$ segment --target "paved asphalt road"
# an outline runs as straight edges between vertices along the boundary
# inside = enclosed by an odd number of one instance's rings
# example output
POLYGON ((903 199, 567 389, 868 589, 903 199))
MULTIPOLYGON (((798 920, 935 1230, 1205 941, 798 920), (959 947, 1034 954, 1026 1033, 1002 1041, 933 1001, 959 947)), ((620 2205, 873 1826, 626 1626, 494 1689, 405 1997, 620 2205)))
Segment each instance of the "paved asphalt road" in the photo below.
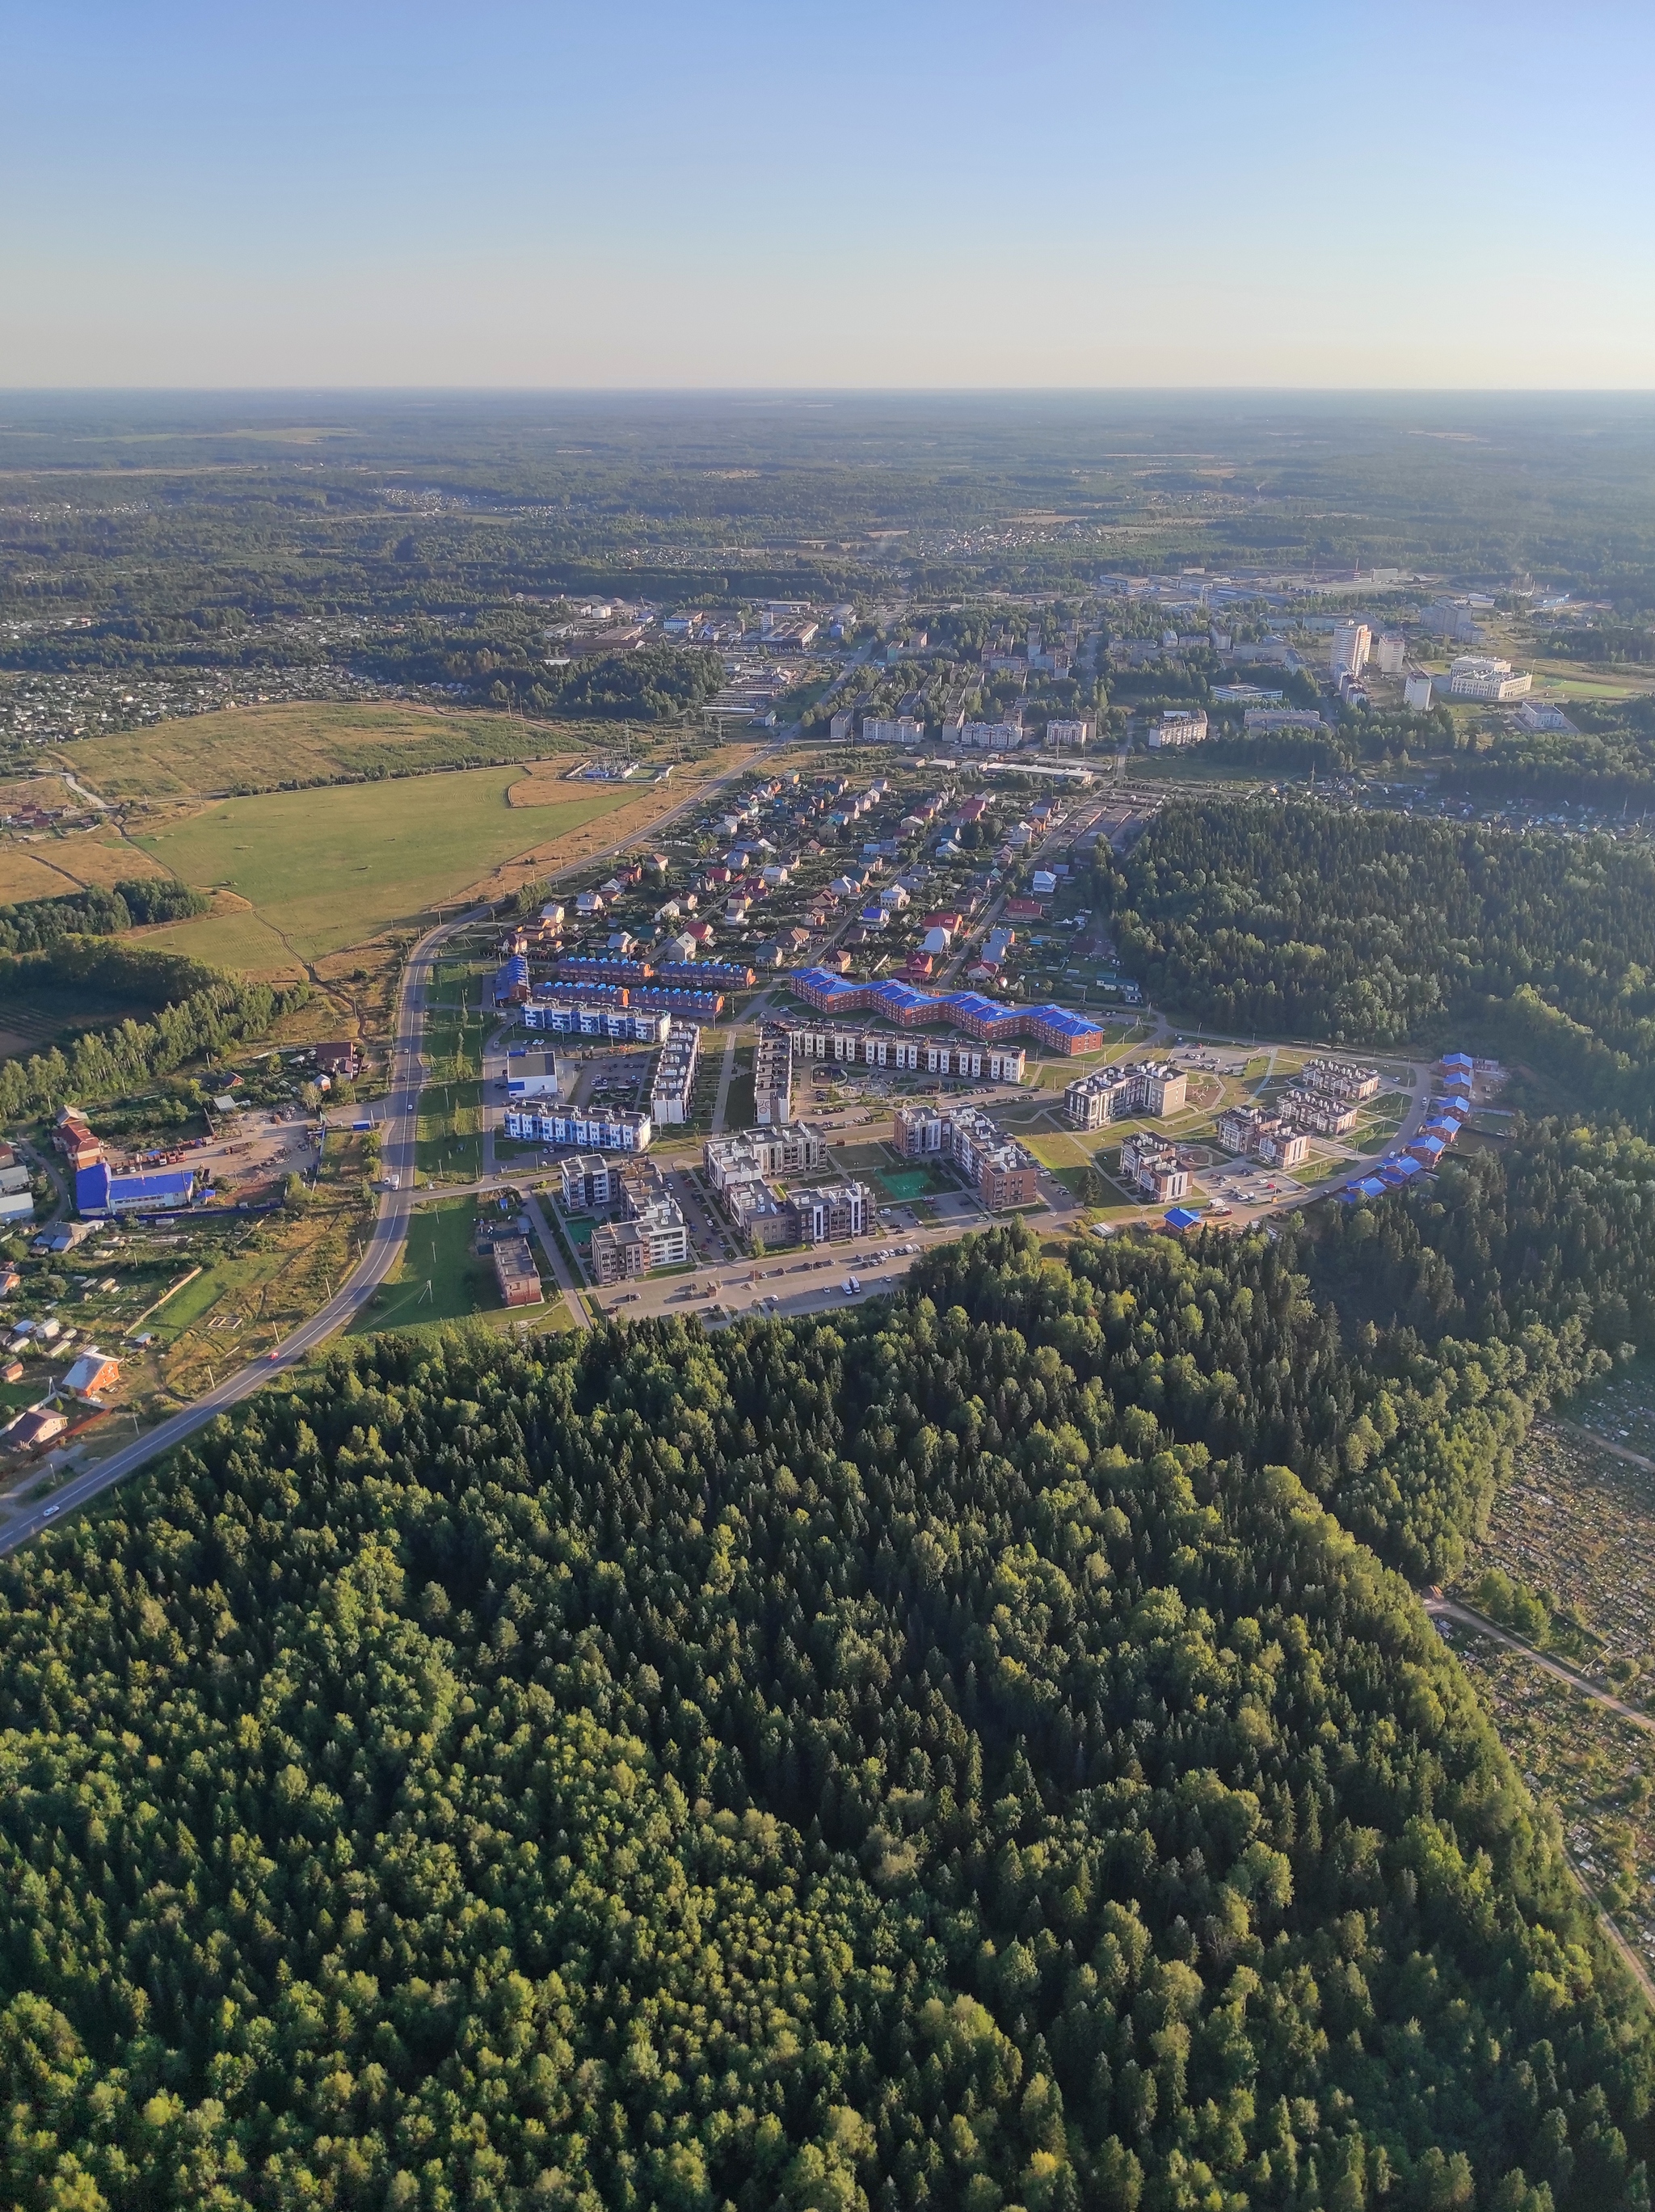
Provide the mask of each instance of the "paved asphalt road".
POLYGON ((351 1320, 398 1263, 413 1204, 416 1109, 421 1082, 420 1046, 427 993, 437 953, 446 939, 476 917, 474 911, 444 925, 421 939, 411 952, 399 987, 389 1088, 380 1112, 382 1162, 387 1176, 397 1176, 402 1188, 385 1190, 362 1259, 338 1291, 276 1350, 226 1377, 183 1410, 63 1485, 47 1499, 0 1532, 0 1556, 20 1547, 58 1519, 78 1508, 191 1435, 215 1416, 290 1368, 351 1320))
MULTIPOLYGON (((381 1159, 385 1174, 399 1179, 400 1188, 383 1192, 372 1234, 359 1264, 333 1297, 276 1351, 227 1376, 187 1407, 79 1475, 70 1478, 48 1498, 0 1530, 0 1556, 6 1555, 191 1436, 215 1417, 295 1365, 354 1317, 399 1262, 415 1200, 416 1109, 421 1082, 421 1040, 426 998, 437 953, 446 941, 489 910, 480 906, 447 921, 420 939, 410 951, 399 988, 388 1091, 375 1114, 381 1130, 381 1159)), ((760 767, 793 739, 797 725, 740 768, 702 786, 649 826, 652 834, 706 802, 716 790, 760 767)), ((636 833, 551 874, 551 882, 638 842, 636 833)))

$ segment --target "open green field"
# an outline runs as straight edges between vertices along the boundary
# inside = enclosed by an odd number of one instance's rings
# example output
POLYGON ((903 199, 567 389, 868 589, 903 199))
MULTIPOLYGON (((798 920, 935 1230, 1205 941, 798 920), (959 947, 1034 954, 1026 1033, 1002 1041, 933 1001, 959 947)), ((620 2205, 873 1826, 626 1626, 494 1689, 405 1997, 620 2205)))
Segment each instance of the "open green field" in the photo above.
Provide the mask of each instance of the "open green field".
POLYGON ((519 770, 499 768, 209 802, 201 811, 139 835, 136 842, 180 879, 203 890, 221 887, 247 901, 251 910, 212 915, 150 933, 146 943, 255 974, 284 974, 418 919, 435 900, 453 900, 502 862, 619 809, 634 796, 625 787, 581 788, 565 805, 524 812, 509 806, 506 794, 519 770))
POLYGON ((482 1175, 482 1085, 481 1079, 431 1083, 421 1092, 416 1126, 416 1170, 422 1179, 440 1181, 475 1181, 482 1175))
POLYGON ((468 1197, 422 1207, 413 1218, 403 1261, 393 1277, 381 1286, 352 1326, 352 1334, 374 1334, 464 1319, 490 1310, 502 1310, 491 1262, 477 1258, 473 1246, 476 1203, 468 1197))
POLYGON ((520 761, 567 750, 582 740, 561 730, 504 714, 438 712, 401 703, 354 704, 304 702, 239 708, 210 714, 169 720, 159 726, 86 739, 66 750, 62 759, 83 783, 106 798, 155 799, 272 790, 283 784, 313 784, 355 776, 409 775, 452 766, 520 761))

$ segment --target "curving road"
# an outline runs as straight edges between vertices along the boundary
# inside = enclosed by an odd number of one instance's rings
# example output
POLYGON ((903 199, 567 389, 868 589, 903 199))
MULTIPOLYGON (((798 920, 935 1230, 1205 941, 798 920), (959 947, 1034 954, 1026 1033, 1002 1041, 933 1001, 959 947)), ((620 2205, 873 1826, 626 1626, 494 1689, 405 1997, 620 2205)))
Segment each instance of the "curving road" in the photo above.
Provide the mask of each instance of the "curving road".
POLYGON ((388 1090, 379 1113, 383 1167, 401 1186, 383 1190, 373 1226, 360 1261, 334 1296, 276 1350, 227 1376, 187 1407, 77 1476, 0 1532, 0 1557, 20 1547, 47 1528, 183 1441, 213 1419, 301 1360, 355 1316, 400 1261, 413 1204, 417 1106, 421 1081, 421 1045, 427 994, 436 956, 444 942, 488 909, 473 908, 421 938, 410 952, 399 987, 388 1090))
MULTIPOLYGON (((378 1111, 383 1170, 400 1186, 382 1192, 373 1227, 361 1260, 334 1296, 275 1351, 229 1376, 178 1413, 58 1487, 52 1495, 0 1529, 0 1557, 5 1556, 190 1437, 215 1417, 294 1365, 353 1319, 400 1261, 414 1203, 417 1107, 422 1079, 421 1048, 426 996, 437 953, 446 940, 493 909, 476 905, 427 933, 412 947, 399 984, 387 1093, 378 1111)), ((797 737, 797 724, 744 763, 699 787, 642 830, 552 872, 546 880, 553 882, 619 853, 700 805, 724 785, 752 774, 797 737)), ((569 1300, 585 1326, 591 1321, 573 1290, 569 1300)), ((553 1271, 561 1282, 567 1272, 553 1253, 553 1271)))

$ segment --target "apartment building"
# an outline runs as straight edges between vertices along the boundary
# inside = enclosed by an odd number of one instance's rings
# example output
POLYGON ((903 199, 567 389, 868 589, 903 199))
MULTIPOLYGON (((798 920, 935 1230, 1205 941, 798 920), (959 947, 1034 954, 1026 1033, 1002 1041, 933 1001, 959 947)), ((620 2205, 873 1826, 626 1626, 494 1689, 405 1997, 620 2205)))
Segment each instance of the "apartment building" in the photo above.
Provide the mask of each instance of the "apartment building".
POLYGON ((519 1141, 576 1148, 632 1152, 646 1152, 652 1139, 653 1127, 648 1114, 627 1109, 588 1109, 581 1112, 507 1108, 505 1117, 506 1133, 519 1141))
POLYGON ((1260 1108, 1235 1106, 1226 1109, 1217 1118, 1215 1132, 1219 1143, 1228 1150, 1282 1168, 1291 1167, 1307 1156, 1309 1139, 1300 1132, 1288 1127, 1282 1115, 1260 1108))
POLYGON ((855 1064, 950 1077, 1021 1083, 1026 1076, 1027 1055, 1022 1047, 993 1046, 932 1041, 882 1032, 826 1025, 794 1028, 789 1034, 793 1053, 804 1060, 855 1064))
POLYGON ((899 1108, 894 1119, 894 1143, 908 1158, 939 1157, 949 1159, 973 1186, 989 1211, 1034 1204, 1038 1197, 1037 1164, 1030 1154, 999 1130, 988 1115, 973 1108, 961 1107, 945 1110, 918 1105, 899 1108))
POLYGON ((580 1003, 552 999, 533 1002, 523 1007, 522 1017, 525 1027, 557 1033, 597 1037, 616 1042, 659 1043, 667 1038, 673 1018, 667 1012, 638 1008, 623 1003, 580 1003))
POLYGON ((1379 1070, 1370 1066, 1360 1066, 1326 1057, 1309 1062, 1300 1070, 1298 1080, 1301 1085, 1356 1103, 1375 1095, 1381 1087, 1382 1078, 1379 1070))
POLYGON ((631 1200, 627 1218, 597 1225, 592 1232, 591 1246, 592 1271, 600 1286, 642 1277, 658 1268, 685 1264, 690 1257, 688 1231, 682 1211, 674 1199, 664 1194, 631 1200))
POLYGON ((1187 1194, 1191 1177, 1171 1146, 1159 1133, 1144 1132, 1130 1135, 1123 1140, 1120 1151, 1120 1178, 1143 1196, 1156 1203, 1170 1203, 1187 1194))
POLYGON ((807 1174, 820 1167, 827 1153, 826 1139, 814 1126, 801 1122, 720 1137, 708 1137, 704 1146, 704 1168, 713 1189, 721 1194, 735 1182, 755 1172, 765 1178, 807 1174))
POLYGON ((566 1211, 577 1213, 606 1209, 619 1201, 620 1182, 619 1164, 601 1155, 579 1154, 561 1162, 561 1201, 566 1211))
POLYGON ((792 1047, 790 1031, 777 1025, 765 1024, 755 1052, 754 1076, 755 1121, 761 1127, 783 1127, 791 1120, 792 1047))
POLYGON ((789 1200, 794 1217, 798 1243, 817 1245, 858 1238, 864 1235, 874 1212, 874 1202, 867 1187, 858 1182, 846 1181, 795 1191, 789 1200))
POLYGON ((1203 742, 1209 734, 1208 718, 1204 710, 1171 708, 1163 710, 1159 721, 1151 725, 1147 734, 1147 743, 1150 750, 1178 748, 1203 742))
POLYGON ((1139 1114, 1163 1117, 1185 1109, 1188 1082, 1185 1073, 1168 1063, 1145 1062, 1101 1068, 1073 1080, 1064 1091, 1064 1109, 1069 1120, 1079 1128, 1091 1130, 1139 1114))
POLYGON ((1336 1138, 1348 1134, 1360 1121, 1360 1108, 1331 1092, 1296 1087, 1282 1093, 1278 1104, 1282 1121, 1293 1127, 1325 1137, 1336 1138))
POLYGON ((693 1091, 699 1055, 700 1029, 694 1024, 670 1018, 669 1030, 657 1061, 652 1079, 650 1109, 652 1119, 657 1126, 681 1126, 691 1119, 693 1091))

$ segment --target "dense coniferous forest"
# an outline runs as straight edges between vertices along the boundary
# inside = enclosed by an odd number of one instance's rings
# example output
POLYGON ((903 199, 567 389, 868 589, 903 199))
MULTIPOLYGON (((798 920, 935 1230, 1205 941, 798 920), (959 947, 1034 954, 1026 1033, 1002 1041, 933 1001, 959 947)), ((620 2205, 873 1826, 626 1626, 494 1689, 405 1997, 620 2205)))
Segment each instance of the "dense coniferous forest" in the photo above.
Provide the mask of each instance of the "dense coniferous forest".
POLYGON ((1451 1023, 1473 1021, 1513 1051, 1567 1076, 1583 1103, 1645 1116, 1655 1048, 1655 863, 1646 848, 1603 838, 1566 837, 1296 804, 1217 801, 1171 805, 1119 863, 1106 860, 1097 873, 1125 963, 1156 1000, 1231 1031, 1319 1037, 1358 1047, 1447 1037, 1451 1023))
MULTIPOLYGON (((1326 1509, 1416 1486, 1388 1539, 1400 1553, 1474 1509, 1454 1487, 1567 1348, 1484 1371, 1448 1334, 1366 1321, 1347 1345, 1291 1252, 1268 1239, 1124 1243, 1055 1265, 1015 1228, 937 1255, 898 1298, 817 1323, 649 1324, 519 1353, 484 1340, 379 1341, 214 1425, 196 1448, 0 1570, 0 2038, 10 2200, 45 2207, 270 2204, 1056 2207, 1643 2208, 1655 2041, 1472 1695, 1403 1584, 1326 1509), (1298 1425, 1312 1487, 1277 1461, 1298 1425)), ((1412 1217, 1390 1237, 1399 1293, 1436 1224, 1412 1217)))

